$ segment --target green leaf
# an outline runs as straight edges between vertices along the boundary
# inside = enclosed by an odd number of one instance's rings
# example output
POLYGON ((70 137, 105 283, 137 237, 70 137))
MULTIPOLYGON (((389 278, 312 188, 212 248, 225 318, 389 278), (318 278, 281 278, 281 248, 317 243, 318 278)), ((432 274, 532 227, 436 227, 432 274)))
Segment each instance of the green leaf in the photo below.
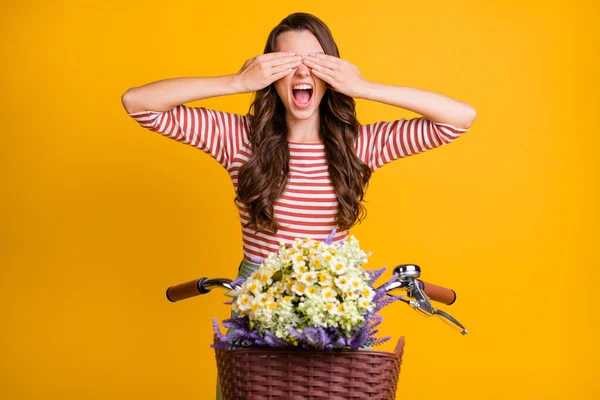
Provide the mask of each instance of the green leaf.
POLYGON ((283 280, 282 279, 282 272, 280 271, 278 271, 273 274, 272 279, 274 282, 283 280))

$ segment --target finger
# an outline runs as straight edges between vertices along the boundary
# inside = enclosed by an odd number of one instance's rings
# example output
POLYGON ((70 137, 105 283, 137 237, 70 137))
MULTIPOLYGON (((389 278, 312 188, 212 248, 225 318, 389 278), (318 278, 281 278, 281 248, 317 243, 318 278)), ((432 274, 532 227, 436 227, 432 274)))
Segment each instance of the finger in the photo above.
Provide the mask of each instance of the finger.
POLYGON ((265 62, 265 66, 268 67, 274 67, 280 65, 291 63, 300 62, 303 60, 300 56, 286 56, 284 57, 280 57, 270 60, 267 62, 265 62))
POLYGON ((334 81, 333 77, 330 76, 315 69, 311 69, 311 72, 316 76, 324 81, 330 85, 334 85, 334 81))
POLYGON ((323 54, 318 53, 318 54, 309 55, 305 57, 305 59, 312 62, 333 70, 339 66, 340 60, 339 58, 333 57, 323 54))
POLYGON ((328 68, 308 59, 304 59, 303 61, 309 68, 317 70, 320 72, 333 76, 334 72, 332 69, 328 68))
POLYGON ((319 53, 311 52, 307 55, 323 59, 326 59, 333 62, 337 62, 342 60, 342 59, 336 56, 329 55, 324 53, 319 53))
POLYGON ((273 82, 283 78, 284 77, 294 70, 291 67, 290 69, 286 69, 270 76, 273 82))
POLYGON ((270 70, 272 74, 276 74, 284 70, 289 69, 294 69, 298 67, 301 63, 301 61, 292 61, 294 62, 289 62, 284 64, 272 67, 270 70))
POLYGON ((291 52, 274 52, 270 53, 266 53, 259 56, 258 58, 260 58, 264 61, 270 61, 274 59, 276 59, 280 57, 290 56, 294 56, 295 54, 291 52))

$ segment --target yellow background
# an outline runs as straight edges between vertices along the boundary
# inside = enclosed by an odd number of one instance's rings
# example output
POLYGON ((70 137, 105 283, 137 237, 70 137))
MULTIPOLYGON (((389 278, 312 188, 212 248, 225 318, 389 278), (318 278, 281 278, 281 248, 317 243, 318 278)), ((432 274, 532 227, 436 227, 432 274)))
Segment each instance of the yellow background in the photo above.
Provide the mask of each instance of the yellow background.
MULTIPOLYGON (((233 276, 242 255, 241 233, 232 185, 225 170, 205 153, 139 127, 123 110, 119 98, 126 89, 160 79, 181 76, 211 76, 237 72, 245 60, 261 53, 270 30, 286 15, 298 11, 314 13, 330 26, 343 57, 357 65, 367 79, 439 92, 468 103, 478 111, 472 130, 450 145, 391 163, 375 173, 367 196, 368 218, 352 230, 371 257, 371 267, 413 262, 423 267, 425 280, 455 288, 459 301, 446 309, 470 330, 464 338, 437 319, 423 317, 399 303, 384 312, 383 334, 404 335, 407 342, 399 390, 402 399, 590 399, 599 397, 597 284, 599 263, 594 244, 598 221, 598 78, 594 56, 599 49, 597 11, 593 1, 446 1, 412 2, 304 1, 299 3, 230 1, 226 2, 150 1, 77 1, 4 3, 0 20, 2 47, 2 129, 0 399, 122 399, 213 398, 216 370, 211 343, 211 318, 228 316, 221 294, 172 304, 164 298, 165 287, 202 276, 233 276)), ((357 101, 360 123, 416 116, 412 112, 373 102, 357 101)), ((246 113, 250 94, 208 99, 193 104, 231 112, 246 113)))

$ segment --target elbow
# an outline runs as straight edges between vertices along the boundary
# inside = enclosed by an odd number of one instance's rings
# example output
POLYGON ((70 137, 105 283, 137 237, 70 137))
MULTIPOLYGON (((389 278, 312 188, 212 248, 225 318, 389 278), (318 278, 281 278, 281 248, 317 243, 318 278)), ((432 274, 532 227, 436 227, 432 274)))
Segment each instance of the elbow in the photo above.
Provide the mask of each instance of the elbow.
POLYGON ((121 102, 125 110, 129 114, 140 111, 144 111, 140 106, 136 99, 135 88, 129 88, 121 97, 121 102))
POLYGON ((131 109, 131 89, 128 89, 121 97, 121 101, 122 105, 128 114, 132 112, 131 109))
POLYGON ((443 122, 440 121, 439 123, 449 125, 459 130, 464 131, 468 130, 471 126, 475 120, 476 116, 476 112, 474 108, 469 105, 464 105, 464 107, 459 110, 453 112, 453 119, 447 119, 443 122))
POLYGON ((468 110, 465 111, 465 115, 462 119, 462 123, 458 125, 458 127, 464 129, 469 130, 476 118, 476 111, 472 106, 468 105, 467 104, 468 110))
POLYGON ((474 108, 470 107, 470 110, 468 114, 468 118, 466 119, 465 128, 465 129, 469 129, 472 125, 474 122, 476 118, 476 111, 474 108))
POLYGON ((472 125, 476 118, 476 111, 472 106, 471 108, 471 118, 469 122, 468 127, 470 128, 471 124, 472 125))

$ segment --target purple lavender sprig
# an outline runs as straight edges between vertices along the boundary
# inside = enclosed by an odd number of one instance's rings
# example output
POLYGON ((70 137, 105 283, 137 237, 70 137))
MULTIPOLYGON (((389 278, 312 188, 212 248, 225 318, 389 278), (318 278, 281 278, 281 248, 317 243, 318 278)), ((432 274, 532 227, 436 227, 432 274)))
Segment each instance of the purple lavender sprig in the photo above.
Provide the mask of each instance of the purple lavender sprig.
POLYGON ((372 286, 375 284, 375 283, 384 272, 385 272, 386 268, 382 268, 375 271, 371 271, 370 269, 366 269, 368 270, 364 271, 368 273, 370 278, 369 281, 369 285, 372 286))
POLYGON ((230 286, 233 288, 237 287, 235 286, 240 286, 249 278, 251 274, 246 274, 248 275, 242 275, 234 279, 230 282, 230 286))
POLYGON ((213 321, 213 327, 215 335, 215 343, 210 347, 217 348, 253 347, 271 347, 265 339, 259 332, 250 329, 249 318, 248 316, 241 317, 237 316, 234 316, 223 321, 223 326, 229 328, 227 333, 223 336, 217 323, 213 321))
POLYGON ((263 263, 264 261, 264 259, 259 257, 251 256, 251 261, 256 264, 260 264, 259 265, 263 263))
POLYGON ((336 232, 337 231, 336 228, 333 228, 332 232, 330 233, 324 241, 324 243, 328 245, 332 245, 336 232))
POLYGON ((298 347, 305 349, 330 350, 349 347, 350 339, 341 333, 341 331, 333 327, 324 328, 324 327, 319 326, 317 327, 307 327, 300 330, 296 330, 290 327, 287 332, 299 342, 298 347))
POLYGON ((269 331, 266 331, 264 338, 264 341, 270 346, 268 347, 279 348, 284 348, 289 347, 289 343, 287 342, 283 339, 279 338, 273 334, 269 331))
MULTIPOLYGON (((231 279, 230 286, 233 290, 237 290, 235 288, 239 286, 240 288, 244 282, 250 277, 250 273, 246 275, 242 275, 232 280, 231 279)), ((235 298, 231 300, 223 303, 226 305, 231 305, 235 302, 235 298)))

